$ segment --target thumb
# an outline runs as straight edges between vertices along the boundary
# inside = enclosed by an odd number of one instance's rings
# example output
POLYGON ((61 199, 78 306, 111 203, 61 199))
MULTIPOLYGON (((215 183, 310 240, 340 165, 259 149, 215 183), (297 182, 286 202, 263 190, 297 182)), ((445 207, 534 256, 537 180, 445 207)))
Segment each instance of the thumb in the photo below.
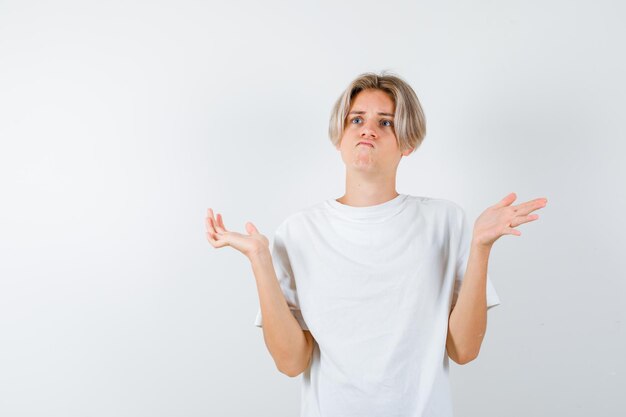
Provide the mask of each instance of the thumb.
POLYGON ((247 231, 250 235, 259 233, 259 232, 255 226, 250 222, 247 222, 245 226, 245 227, 247 231))

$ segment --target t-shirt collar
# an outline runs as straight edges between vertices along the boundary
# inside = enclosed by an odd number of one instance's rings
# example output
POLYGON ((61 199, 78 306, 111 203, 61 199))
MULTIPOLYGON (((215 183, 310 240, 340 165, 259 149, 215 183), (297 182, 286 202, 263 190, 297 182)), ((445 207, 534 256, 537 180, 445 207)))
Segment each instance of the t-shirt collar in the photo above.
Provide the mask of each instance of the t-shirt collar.
POLYGON ((335 213, 350 219, 382 219, 387 218, 395 214, 401 210, 407 197, 406 194, 399 193, 399 195, 390 200, 376 205, 359 207, 351 206, 341 203, 333 199, 326 200, 326 204, 329 209, 335 213))

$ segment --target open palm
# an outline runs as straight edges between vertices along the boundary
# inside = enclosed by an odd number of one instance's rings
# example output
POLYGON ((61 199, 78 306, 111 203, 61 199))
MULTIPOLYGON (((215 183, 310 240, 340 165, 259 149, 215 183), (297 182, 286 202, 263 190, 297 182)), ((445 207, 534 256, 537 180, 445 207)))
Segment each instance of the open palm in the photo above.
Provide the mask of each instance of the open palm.
POLYGON ((475 221, 473 233, 473 239, 475 242, 485 246, 492 246, 497 239, 506 234, 521 236, 521 232, 514 228, 522 224, 537 220, 540 216, 537 214, 529 214, 534 211, 542 208, 547 205, 547 197, 538 198, 522 203, 516 205, 512 205, 518 196, 514 193, 510 193, 496 204, 487 208, 475 221))
POLYGON ((205 223, 207 230, 206 234, 208 240, 214 248, 221 248, 227 246, 231 246, 248 257, 252 255, 257 254, 264 250, 269 249, 269 241, 266 236, 260 233, 257 229, 251 222, 247 222, 245 226, 248 235, 228 230, 224 224, 221 214, 217 213, 217 219, 215 219, 211 208, 208 208, 205 223))

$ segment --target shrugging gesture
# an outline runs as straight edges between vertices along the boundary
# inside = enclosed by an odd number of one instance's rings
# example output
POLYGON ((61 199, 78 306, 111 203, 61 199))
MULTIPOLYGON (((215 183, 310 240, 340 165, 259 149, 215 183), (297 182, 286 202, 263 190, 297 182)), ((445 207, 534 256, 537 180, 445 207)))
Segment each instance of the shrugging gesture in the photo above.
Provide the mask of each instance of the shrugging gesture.
POLYGON ((517 197, 515 193, 510 193, 499 202, 485 210, 475 221, 473 233, 473 243, 489 247, 493 245, 497 239, 506 234, 512 234, 517 236, 521 236, 521 232, 514 228, 522 224, 539 219, 539 214, 529 214, 536 210, 545 207, 547 203, 547 198, 539 198, 515 205, 511 205, 517 197))
POLYGON ((245 226, 248 233, 247 235, 232 231, 227 230, 223 222, 223 219, 220 213, 217 214, 217 219, 215 219, 211 208, 208 208, 205 223, 207 231, 206 234, 208 242, 215 248, 230 246, 239 251, 248 257, 261 253, 265 250, 269 251, 269 241, 267 237, 260 233, 257 229, 251 222, 247 222, 245 226))

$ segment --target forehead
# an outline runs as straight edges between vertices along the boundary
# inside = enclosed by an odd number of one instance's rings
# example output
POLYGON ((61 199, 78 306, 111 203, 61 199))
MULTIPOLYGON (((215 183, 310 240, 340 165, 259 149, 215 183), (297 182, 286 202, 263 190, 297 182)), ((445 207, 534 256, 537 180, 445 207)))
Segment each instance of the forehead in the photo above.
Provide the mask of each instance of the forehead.
POLYGON ((371 110, 375 112, 380 112, 393 113, 395 105, 391 97, 384 91, 376 89, 367 89, 359 92, 353 99, 349 110, 359 110, 364 111, 371 110))

